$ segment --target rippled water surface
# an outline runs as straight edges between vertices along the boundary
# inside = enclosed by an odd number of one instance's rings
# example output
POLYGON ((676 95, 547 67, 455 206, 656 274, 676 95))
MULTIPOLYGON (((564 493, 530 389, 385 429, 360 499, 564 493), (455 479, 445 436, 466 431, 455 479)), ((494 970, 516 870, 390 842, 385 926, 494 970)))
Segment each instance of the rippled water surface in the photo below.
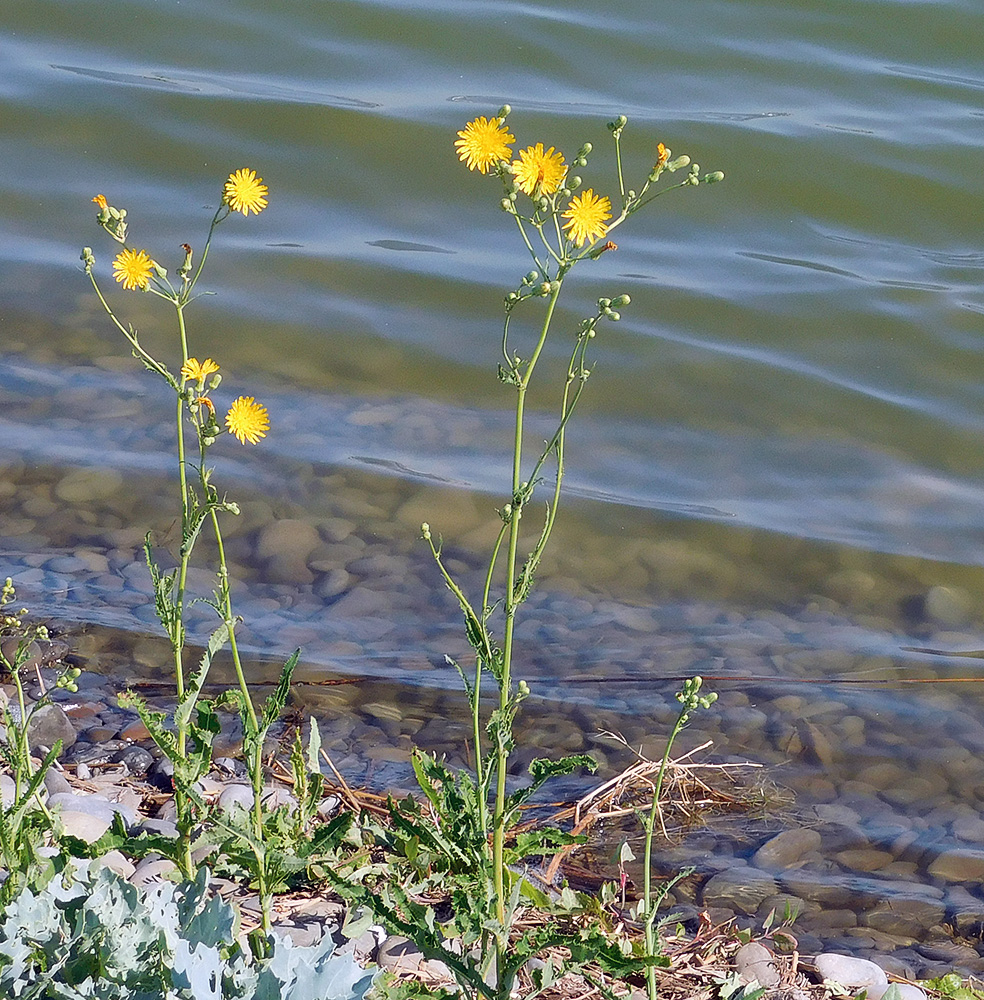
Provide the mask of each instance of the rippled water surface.
MULTIPOLYGON (((213 451, 218 479, 245 507, 231 541, 250 651, 278 656, 301 644, 309 677, 329 671, 398 682, 412 719, 446 710, 428 701, 456 684, 443 653, 462 654, 457 613, 416 535, 422 519, 442 531, 460 573, 475 580, 507 479, 510 391, 495 379, 501 297, 530 266, 498 203, 497 182, 467 172, 453 154, 456 129, 508 101, 519 145, 542 141, 572 155, 585 139, 596 146, 584 183, 611 193, 615 178, 606 121, 625 112, 624 165, 630 179, 649 172, 657 140, 728 176, 725 184, 670 193, 618 231, 618 251, 578 268, 565 286, 556 339, 543 362, 560 376, 566 334, 600 295, 631 294, 632 304, 596 338, 594 374, 569 436, 569 503, 522 635, 519 669, 541 694, 539 737, 567 750, 599 726, 657 740, 671 712, 675 679, 697 670, 715 677, 722 701, 690 741, 714 735, 721 751, 771 764, 804 804, 853 808, 873 850, 891 855, 883 879, 949 893, 956 882, 977 898, 980 878, 948 878, 932 860, 948 850, 984 851, 984 834, 962 822, 984 799, 984 722, 977 659, 944 654, 984 648, 984 436, 981 152, 984 145, 983 9, 973 2, 718 2, 654 5, 643 0, 346 2, 7 0, 0 15, 0 434, 1 557, 31 606, 73 625, 152 635, 137 545, 149 525, 166 546, 173 523, 170 402, 121 346, 77 263, 81 246, 92 245, 105 288, 115 248, 94 224, 95 193, 129 210, 131 240, 175 268, 184 242, 200 247, 227 172, 248 165, 271 187, 267 211, 220 226, 202 286, 215 293, 188 311, 193 353, 223 364, 221 395, 254 394, 270 407, 272 432, 257 449, 222 440, 213 451), (273 565, 271 523, 284 519, 317 531, 301 566, 273 565), (915 836, 903 850, 893 823, 915 836)), ((110 299, 155 352, 176 351, 166 303, 113 289, 110 299)), ((533 398, 530 443, 549 432, 553 398, 546 390, 533 398)), ((852 878, 849 859, 828 863, 827 879, 852 878)))

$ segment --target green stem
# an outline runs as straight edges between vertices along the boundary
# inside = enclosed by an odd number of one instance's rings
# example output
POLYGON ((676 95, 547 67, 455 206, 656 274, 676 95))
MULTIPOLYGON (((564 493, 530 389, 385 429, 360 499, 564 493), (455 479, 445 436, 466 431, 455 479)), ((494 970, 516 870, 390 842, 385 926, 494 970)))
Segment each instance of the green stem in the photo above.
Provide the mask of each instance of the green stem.
MULTIPOLYGON (((645 917, 644 925, 646 957, 653 958, 656 954, 655 911, 653 907, 652 878, 652 847, 656 822, 664 779, 673 745, 689 716, 688 705, 682 708, 668 739, 658 772, 649 813, 645 828, 645 843, 643 863, 643 902, 645 917)), ((647 991, 649 1000, 656 1000, 658 989, 655 966, 650 966, 647 970, 647 991)))
MULTIPOLYGON (((545 344, 550 325, 563 283, 563 272, 561 271, 551 292, 538 342, 517 389, 513 452, 512 493, 512 508, 509 523, 508 552, 506 570, 505 619, 501 674, 499 678, 499 710, 503 717, 507 714, 511 695, 511 669, 516 615, 518 604, 516 591, 519 527, 522 514, 521 485, 521 474, 526 392, 536 364, 545 344)), ((507 749, 501 737, 496 740, 496 795, 493 819, 493 872, 498 918, 501 923, 505 922, 505 878, 504 851, 506 784, 508 757, 507 749)))

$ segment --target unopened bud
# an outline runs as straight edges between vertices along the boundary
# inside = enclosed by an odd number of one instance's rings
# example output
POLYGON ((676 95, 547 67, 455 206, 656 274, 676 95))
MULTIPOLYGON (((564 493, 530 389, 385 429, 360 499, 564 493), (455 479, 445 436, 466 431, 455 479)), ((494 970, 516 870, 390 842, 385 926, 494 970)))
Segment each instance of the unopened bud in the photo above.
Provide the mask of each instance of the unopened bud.
POLYGON ((725 176, 724 172, 720 171, 715 171, 704 176, 703 181, 705 183, 716 183, 724 180, 725 176))
POLYGON ((566 185, 569 190, 573 192, 579 188, 582 182, 582 178, 576 174, 567 179, 566 185))
POLYGON ((687 155, 682 155, 670 161, 666 164, 666 169, 672 172, 689 165, 690 163, 690 157, 687 155))
POLYGON ((606 317, 611 321, 620 321, 620 315, 617 311, 611 310, 606 311, 606 317))
POLYGON ((505 103, 499 110, 497 117, 501 120, 505 119, 511 112, 511 106, 505 103))
POLYGON ((422 535, 425 540, 429 540, 431 537, 430 524, 424 521, 421 525, 421 529, 422 535))
POLYGON ((629 305, 631 301, 629 294, 621 294, 612 300, 612 305, 619 308, 629 305))
POLYGON ((500 205, 503 210, 508 212, 512 211, 513 205, 512 201, 508 197, 501 200, 500 205))

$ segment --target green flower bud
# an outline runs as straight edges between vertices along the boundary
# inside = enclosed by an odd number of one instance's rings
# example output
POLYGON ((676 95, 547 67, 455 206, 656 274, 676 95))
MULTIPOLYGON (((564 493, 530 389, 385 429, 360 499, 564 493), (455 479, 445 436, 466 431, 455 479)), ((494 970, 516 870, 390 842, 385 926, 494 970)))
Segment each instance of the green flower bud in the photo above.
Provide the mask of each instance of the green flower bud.
POLYGON ((578 158, 581 159, 588 156, 592 152, 593 148, 592 144, 590 142, 586 142, 581 148, 578 154, 578 158))
POLYGON ((636 197, 636 190, 630 189, 627 193, 627 200, 634 200, 636 197))
POLYGON ((507 197, 502 199, 500 203, 501 208, 505 211, 510 212, 513 210, 513 204, 511 200, 507 197))
POLYGON ((598 298, 598 303, 599 309, 603 311, 609 308, 612 304, 612 300, 608 298, 598 298))
POLYGON ((80 258, 84 265, 85 274, 90 274, 95 262, 95 258, 90 247, 84 247, 80 258))
POLYGON ((705 183, 716 183, 724 180, 725 176, 724 172, 720 171, 715 171, 704 176, 703 181, 705 183))
POLYGON ((530 689, 528 683, 524 680, 520 680, 518 684, 518 692, 521 697, 527 697, 530 693, 530 689))
POLYGON ((532 270, 524 277, 523 282, 524 284, 531 285, 538 280, 539 276, 539 272, 535 270, 532 270))
POLYGON ((519 300, 519 295, 514 292, 509 292, 505 297, 505 301, 507 305, 513 304, 519 300))
POLYGON ((673 172, 690 164, 690 157, 687 155, 683 155, 666 163, 666 169, 673 172))
POLYGON ((551 291, 551 282, 541 282, 537 290, 537 293, 542 296, 548 296, 551 291))
POLYGON ((577 175, 572 175, 566 182, 569 190, 573 192, 581 186, 582 182, 582 178, 577 175))
POLYGON ((621 294, 611 301, 613 306, 620 308, 630 304, 631 300, 629 294, 621 294))
POLYGON ((616 311, 612 310, 608 310, 606 313, 607 318, 611 321, 616 321, 620 320, 620 314, 616 311))
POLYGON ((559 291, 561 284, 559 280, 552 280, 549 285, 549 289, 551 293, 555 293, 559 291))
POLYGON ((431 536, 430 525, 426 522, 422 522, 421 527, 422 537, 426 540, 430 540, 431 536))
POLYGON ((511 112, 511 106, 505 103, 499 110, 497 117, 501 120, 506 118, 511 112))

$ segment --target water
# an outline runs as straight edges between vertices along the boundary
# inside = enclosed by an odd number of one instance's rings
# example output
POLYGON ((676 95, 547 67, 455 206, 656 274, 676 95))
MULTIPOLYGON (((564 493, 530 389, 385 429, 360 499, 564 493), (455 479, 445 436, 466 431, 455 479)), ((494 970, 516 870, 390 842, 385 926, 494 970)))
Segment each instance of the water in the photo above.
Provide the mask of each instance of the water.
MULTIPOLYGON (((979 52, 984 13, 972 2, 729 2, 653 6, 640 0, 570 3, 294 3, 8 0, 0 17, 0 295, 4 540, 10 568, 34 607, 79 624, 151 632, 110 581, 147 526, 169 528, 168 400, 126 356, 77 265, 81 246, 93 245, 105 288, 114 248, 93 223, 95 193, 129 210, 132 240, 175 268, 183 241, 199 247, 228 171, 250 165, 271 188, 267 211, 221 225, 204 283, 213 292, 189 313, 194 354, 223 364, 223 393, 256 395, 271 409, 272 433, 256 450, 223 441, 215 450, 217 475, 249 512, 235 551, 252 652, 282 654, 299 641, 311 669, 393 677, 425 692, 454 685, 440 658, 457 647, 457 617, 415 537, 420 519, 440 525, 464 571, 474 574, 505 480, 510 398, 494 376, 502 296, 529 267, 498 206, 495 182, 467 172, 452 153, 456 129, 508 101, 520 147, 539 140, 572 154, 585 139, 596 146, 585 183, 610 192, 612 157, 604 123, 625 112, 624 161, 629 178, 648 172, 657 140, 728 176, 725 185, 672 193, 618 231, 619 250, 578 269, 567 284, 557 331, 566 332, 600 295, 631 294, 633 303, 596 340, 594 373, 569 441, 569 506, 544 573, 521 667, 558 714, 581 704, 579 723, 653 732, 652 678, 690 671, 769 678, 768 686, 722 683, 732 714, 708 725, 740 752, 800 773, 805 802, 829 776, 837 799, 862 767, 888 759, 916 767, 942 738, 946 793, 933 844, 961 843, 952 816, 977 808, 978 773, 961 770, 983 721, 977 687, 893 683, 912 678, 978 677, 978 661, 925 653, 983 647, 982 271, 980 167, 984 89, 979 52), (254 541, 267 520, 346 520, 345 559, 370 559, 341 586, 373 594, 370 609, 313 593, 311 582, 270 582, 254 541), (869 733, 846 758, 826 759, 735 721, 747 707, 778 727, 794 681, 809 699, 847 706, 869 733), (116 470, 128 488, 72 506, 57 484, 77 466, 116 470), (587 669, 637 679, 612 702, 603 686, 564 687, 564 679, 587 669), (72 571, 50 560, 82 549, 110 560, 72 571), (826 689, 816 682, 879 677, 894 684, 826 689), (374 636, 366 618, 399 626, 374 636), (655 607, 644 629, 624 625, 655 607)), ((154 351, 173 351, 167 310, 149 295, 111 294, 154 351)), ((531 441, 549 430, 548 398, 535 397, 531 441)), ((927 810, 921 800, 893 805, 904 818, 927 810)), ((559 337, 544 360, 559 366, 567 350, 559 337)))

